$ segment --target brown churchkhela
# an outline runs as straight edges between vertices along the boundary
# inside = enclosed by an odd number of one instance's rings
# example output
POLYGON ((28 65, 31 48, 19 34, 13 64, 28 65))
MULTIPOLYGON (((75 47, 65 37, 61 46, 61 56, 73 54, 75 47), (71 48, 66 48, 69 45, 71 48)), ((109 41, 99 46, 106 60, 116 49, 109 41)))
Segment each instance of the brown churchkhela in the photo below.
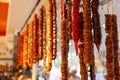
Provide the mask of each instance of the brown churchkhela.
POLYGON ((72 5, 71 7, 72 1, 71 0, 67 0, 66 3, 65 8, 65 12, 63 13, 67 15, 65 17, 67 20, 67 42, 68 46, 67 44, 68 49, 67 47, 69 53, 69 40, 73 39, 72 38, 72 5))
POLYGON ((91 59, 90 72, 90 76, 91 80, 96 80, 95 69, 95 61, 94 48, 92 43, 92 45, 93 49, 92 47, 91 59))
POLYGON ((101 41, 101 37, 102 37, 101 33, 100 20, 98 11, 99 5, 99 0, 92 0, 92 7, 91 5, 92 9, 92 24, 93 22, 92 26, 93 24, 94 37, 94 43, 95 43, 98 50, 99 52, 101 41))
POLYGON ((93 42, 92 43, 92 48, 93 46, 91 54, 91 59, 90 72, 91 72, 90 75, 91 76, 91 80, 95 80, 95 76, 96 78, 95 73, 95 63, 94 59, 95 61, 94 52, 94 48, 93 44, 94 42, 97 48, 99 53, 99 51, 101 42, 102 35, 101 32, 100 21, 98 9, 99 9, 99 0, 92 0, 91 4, 92 16, 92 22, 93 34, 92 41, 95 41, 93 42))
POLYGON ((41 60, 43 59, 43 23, 44 17, 45 17, 43 12, 44 8, 44 7, 43 5, 40 9, 39 23, 38 25, 37 32, 38 37, 37 35, 38 48, 38 59, 41 60))
POLYGON ((72 38, 72 5, 71 7, 72 1, 71 0, 67 0, 67 4, 68 3, 66 7, 67 11, 67 30, 68 36, 68 40, 71 40, 72 38))
POLYGON ((80 28, 79 26, 80 30, 79 28, 80 32, 80 35, 79 33, 80 37, 80 45, 79 43, 80 52, 79 56, 80 62, 80 68, 81 80, 87 80, 88 77, 86 67, 83 60, 84 47, 83 40, 83 30, 84 24, 83 17, 83 13, 81 11, 79 14, 79 22, 80 28))
POLYGON ((66 21, 64 18, 61 20, 61 31, 60 29, 61 37, 61 49, 62 61, 61 68, 62 76, 62 80, 67 80, 68 74, 68 62, 67 58, 68 56, 67 43, 67 34, 66 36, 67 31, 67 27, 65 26, 67 26, 66 21), (63 36, 63 34, 64 34, 64 35, 63 36))
POLYGON ((119 47, 118 46, 118 35, 117 22, 117 16, 114 14, 112 14, 111 17, 111 23, 112 33, 112 37, 113 41, 112 39, 113 43, 113 57, 114 61, 113 59, 114 64, 113 62, 114 70, 114 74, 115 80, 119 80, 120 79, 119 76, 120 76, 119 71, 119 62, 118 58, 119 54, 118 51, 119 47))
POLYGON ((68 55, 68 49, 66 48, 68 48, 67 44, 68 46, 67 40, 68 42, 67 35, 67 23, 66 25, 67 22, 65 16, 65 6, 66 6, 63 2, 63 0, 61 0, 61 26, 60 31, 61 45, 61 63, 62 61, 61 68, 61 72, 62 76, 61 80, 68 80, 68 57, 67 59, 68 55))
POLYGON ((92 31, 91 18, 91 14, 90 1, 92 0, 83 0, 83 16, 84 24, 83 35, 84 43, 83 41, 84 45, 84 49, 83 60, 86 66, 87 69, 89 67, 91 63, 91 55, 93 46, 92 48, 93 44, 92 46, 92 31))
POLYGON ((113 68, 113 50, 112 46, 113 42, 112 41, 111 28, 111 15, 109 14, 105 14, 105 29, 107 34, 105 43, 106 47, 106 63, 107 75, 106 80, 113 80, 114 77, 113 68), (113 77, 111 77, 112 75, 113 77))

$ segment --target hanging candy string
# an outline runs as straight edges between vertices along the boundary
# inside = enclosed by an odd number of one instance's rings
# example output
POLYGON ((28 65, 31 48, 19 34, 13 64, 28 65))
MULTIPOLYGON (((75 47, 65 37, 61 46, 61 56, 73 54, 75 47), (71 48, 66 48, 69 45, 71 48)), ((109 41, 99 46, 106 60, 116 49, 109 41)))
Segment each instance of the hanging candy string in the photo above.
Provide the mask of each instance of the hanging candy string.
POLYGON ((79 8, 80 0, 73 0, 73 15, 72 28, 72 32, 73 34, 72 35, 75 47, 76 53, 77 56, 78 54, 78 48, 79 34, 80 34, 79 31, 79 8))
POLYGON ((65 16, 66 12, 65 13, 66 7, 65 9, 66 5, 66 4, 63 3, 63 0, 61 0, 61 12, 63 12, 61 15, 61 22, 60 31, 61 45, 61 76, 62 74, 61 80, 68 80, 68 57, 67 59, 68 55, 68 51, 67 47, 68 49, 68 45, 67 40, 68 42, 67 35, 67 26, 66 22, 67 24, 66 18, 66 14, 65 16))
POLYGON ((53 8, 53 60, 55 60, 57 55, 57 28, 56 15, 57 17, 56 12, 56 0, 52 0, 53 8))
POLYGON ((48 63, 45 69, 45 71, 49 73, 52 67, 53 51, 53 7, 52 0, 48 0, 48 8, 47 12, 48 10, 47 15, 47 32, 48 30, 47 35, 47 37, 48 41, 47 39, 48 45, 47 44, 48 47, 48 54, 47 52, 48 56, 48 63))

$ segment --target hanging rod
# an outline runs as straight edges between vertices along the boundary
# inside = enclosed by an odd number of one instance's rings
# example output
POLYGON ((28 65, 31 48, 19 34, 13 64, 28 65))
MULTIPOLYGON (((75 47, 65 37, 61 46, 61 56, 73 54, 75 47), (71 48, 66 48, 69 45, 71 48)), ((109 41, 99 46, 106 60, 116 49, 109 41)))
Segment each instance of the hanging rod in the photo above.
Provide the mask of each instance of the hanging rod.
POLYGON ((18 34, 22 32, 26 24, 34 12, 36 8, 40 2, 42 0, 38 0, 30 14, 26 20, 23 26, 20 31, 19 33, 18 31, 18 34))
MULTIPOLYGON (((21 33, 25 26, 28 21, 32 15, 36 8, 40 2, 42 0, 38 0, 30 14, 24 24, 20 31, 20 33, 21 33)), ((103 0, 99 2, 100 6, 104 5, 110 2, 111 1, 113 0, 103 0)), ((67 0, 63 1, 67 4, 72 5, 72 3, 67 3, 67 0)))
POLYGON ((98 3, 102 6, 110 2, 111 1, 113 0, 103 0, 98 3))

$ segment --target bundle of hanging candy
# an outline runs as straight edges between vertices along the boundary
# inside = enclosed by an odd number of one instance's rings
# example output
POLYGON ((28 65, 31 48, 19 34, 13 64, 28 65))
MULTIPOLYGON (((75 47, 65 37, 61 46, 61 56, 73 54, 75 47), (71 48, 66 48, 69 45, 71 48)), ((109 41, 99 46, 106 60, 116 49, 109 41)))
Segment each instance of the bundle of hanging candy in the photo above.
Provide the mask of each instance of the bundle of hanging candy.
POLYGON ((64 4, 63 0, 61 0, 61 26, 60 31, 61 45, 61 63, 62 61, 61 66, 61 72, 62 76, 61 80, 67 80, 68 78, 68 47, 67 44, 68 46, 67 40, 68 42, 67 35, 67 24, 65 23, 67 23, 65 15, 65 11, 66 7, 65 2, 64 4))
POLYGON ((22 66, 23 62, 23 34, 20 34, 18 40, 18 48, 17 59, 16 68, 19 68, 17 67, 22 66))
POLYGON ((114 14, 112 14, 111 17, 111 23, 112 33, 112 37, 113 41, 112 39, 113 43, 113 57, 114 61, 113 59, 114 64, 113 62, 114 70, 114 74, 115 80, 119 80, 120 78, 119 79, 120 74, 119 76, 119 69, 120 71, 119 67, 119 63, 118 56, 119 56, 118 49, 119 49, 118 44, 118 35, 117 22, 117 16, 114 14))
POLYGON ((25 29, 26 33, 25 31, 26 36, 25 34, 26 38, 26 60, 27 58, 26 62, 26 66, 29 67, 29 63, 30 65, 29 60, 30 56, 29 58, 30 54, 28 52, 28 26, 30 25, 26 24, 26 31, 25 29))
POLYGON ((80 68, 81 80, 87 80, 87 72, 86 67, 83 61, 83 56, 84 50, 83 37, 83 30, 84 24, 83 17, 83 13, 81 11, 79 14, 79 22, 80 28, 79 26, 80 30, 79 32, 80 32, 79 36, 80 34, 80 45, 79 43, 80 52, 79 56, 80 62, 80 68))
POLYGON ((92 0, 83 0, 83 13, 84 27, 83 32, 84 46, 84 50, 83 59, 86 66, 86 70, 90 65, 91 63, 91 59, 92 47, 93 49, 92 44, 92 31, 91 18, 91 14, 90 1, 92 0))
POLYGON ((94 50, 93 43, 92 45, 92 49, 91 56, 91 60, 90 71, 89 69, 90 73, 90 76, 91 80, 96 80, 95 77, 96 77, 95 72, 95 61, 94 50))
POLYGON ((38 23, 37 14, 34 15, 33 28, 33 63, 36 63, 37 59, 37 31, 38 23))
POLYGON ((47 54, 46 49, 46 41, 47 43, 46 38, 46 13, 45 8, 46 7, 42 6, 42 10, 43 20, 43 35, 42 33, 43 41, 43 65, 45 68, 46 64, 46 57, 47 55, 46 52, 47 54))
POLYGON ((63 19, 61 21, 61 32, 60 30, 61 36, 61 49, 62 61, 61 68, 62 76, 62 80, 67 80, 68 74, 68 62, 67 58, 68 56, 67 43, 67 37, 66 32, 67 34, 67 30, 66 25, 67 27, 66 21, 67 20, 63 19), (63 36, 63 34, 64 34, 64 35, 63 36))
MULTIPOLYGON (((66 10, 67 8, 66 12, 67 11, 66 15, 67 13, 67 28, 68 40, 71 40, 72 38, 72 1, 71 0, 67 0, 66 10)), ((69 45, 68 44, 68 46, 69 46, 69 45)))
POLYGON ((48 72, 50 72, 52 65, 53 51, 53 22, 52 24, 53 20, 53 5, 51 0, 48 0, 48 8, 47 12, 48 10, 47 15, 47 37, 48 41, 47 39, 48 46, 47 44, 48 48, 48 53, 47 51, 48 57, 48 63, 46 67, 45 66, 45 71, 48 72))
POLYGON ((93 25, 92 23, 94 34, 94 43, 95 43, 98 50, 98 52, 100 47, 101 41, 101 36, 102 38, 101 33, 101 31, 100 22, 98 10, 99 6, 99 0, 92 0, 92 19, 93 25))
POLYGON ((75 45, 76 55, 78 55, 78 48, 79 34, 80 34, 79 29, 79 8, 80 0, 73 0, 73 16, 72 27, 72 31, 73 35, 72 33, 74 43, 75 45))
POLYGON ((43 22, 44 18, 43 20, 44 16, 44 12, 43 14, 44 7, 42 6, 40 9, 39 23, 38 26, 37 33, 38 37, 37 35, 38 39, 38 59, 41 60, 43 59, 43 22))
POLYGON ((67 29, 67 49, 69 53, 69 40, 73 39, 72 38, 72 5, 71 7, 72 1, 70 0, 66 0, 66 4, 65 2, 66 5, 64 5, 64 18, 66 19, 67 29))
MULTIPOLYGON (((75 46, 76 53, 78 56, 78 42, 80 39, 79 49, 80 47, 80 52, 79 56, 80 62, 80 68, 81 80, 88 80, 88 67, 90 67, 91 75, 90 73, 91 79, 91 80, 95 80, 95 70, 94 53, 93 40, 99 52, 101 41, 101 37, 102 39, 101 33, 99 13, 98 12, 99 0, 83 0, 83 12, 79 13, 80 9, 79 10, 81 0, 73 0, 73 17, 71 11, 72 11, 71 6, 72 1, 70 0, 61 0, 61 25, 60 29, 61 49, 61 71, 62 75, 61 80, 68 80, 68 58, 69 44, 68 46, 69 41, 73 38, 75 46), (68 3, 67 5, 65 4, 68 3), (92 20, 91 18, 92 15, 92 20), (92 31, 93 28, 93 33, 92 31), (94 36, 94 41, 93 39, 94 36)), ((40 9, 40 15, 39 19, 37 19, 37 15, 35 14, 33 23, 27 25, 23 34, 20 34, 18 42, 18 49, 17 62, 17 66, 22 66, 23 68, 27 68, 27 66, 32 67, 32 63, 36 63, 38 57, 38 60, 43 60, 43 65, 45 68, 45 72, 50 72, 52 65, 52 60, 55 60, 57 55, 56 53, 57 51, 57 35, 56 8, 56 0, 48 0, 47 15, 46 17, 46 13, 45 8, 43 5, 40 9), (46 18, 47 20, 47 28, 46 25, 46 18), (48 61, 48 63, 45 62, 48 61)), ((107 80, 111 80, 116 79, 114 80, 119 80, 119 67, 118 54, 119 56, 118 49, 119 49, 118 44, 118 38, 117 23, 117 19, 115 14, 109 15, 111 14, 106 14, 105 17, 105 30, 107 34, 105 43, 106 47, 106 56, 107 80)))
POLYGON ((53 60, 55 60, 57 55, 56 52, 57 54, 57 29, 56 16, 57 15, 56 12, 56 0, 52 0, 53 8, 53 60))
POLYGON ((32 45, 33 39, 33 30, 32 32, 33 28, 33 23, 32 22, 28 24, 28 55, 29 63, 29 67, 32 68, 33 58, 32 59, 33 55, 33 43, 32 45))
POLYGON ((26 27, 23 33, 23 68, 27 68, 28 66, 28 39, 27 36, 28 38, 27 31, 27 27, 26 27))
POLYGON ((110 76, 114 76, 113 69, 113 52, 112 43, 113 45, 112 41, 111 28, 111 15, 110 14, 106 14, 105 17, 105 29, 107 34, 105 43, 106 47, 106 65, 107 71, 107 75, 106 79, 108 80, 112 80, 114 78, 110 76))
MULTIPOLYGON (((101 32, 100 21, 98 9, 99 9, 99 0, 92 0, 91 4, 92 12, 92 24, 93 32, 93 36, 92 40, 93 40, 98 50, 98 52, 99 52, 101 41, 102 36, 101 32)), ((91 64, 90 68, 91 70, 90 69, 91 75, 91 80, 95 80, 95 68, 94 55, 94 51, 93 42, 92 45, 93 49, 92 47, 91 58, 91 64)))

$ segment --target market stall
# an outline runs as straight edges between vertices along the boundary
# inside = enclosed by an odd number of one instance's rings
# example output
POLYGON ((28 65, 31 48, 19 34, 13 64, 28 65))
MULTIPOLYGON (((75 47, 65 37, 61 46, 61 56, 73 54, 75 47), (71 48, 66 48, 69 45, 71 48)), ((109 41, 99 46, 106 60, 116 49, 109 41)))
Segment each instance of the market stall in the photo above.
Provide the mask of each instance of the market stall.
MULTIPOLYGON (((36 80, 37 74, 41 72, 43 71, 44 75, 43 79, 45 79, 45 75, 50 75, 46 77, 49 77, 55 69, 57 69, 61 76, 60 75, 61 80, 66 80, 70 79, 72 74, 72 78, 76 73, 76 71, 74 70, 70 72, 71 67, 76 66, 77 64, 76 70, 80 70, 77 73, 79 77, 74 77, 76 78, 75 80, 79 79, 84 80, 97 80, 97 69, 100 67, 96 65, 97 60, 100 60, 102 67, 106 67, 104 78, 105 78, 106 75, 106 80, 119 80, 119 56, 118 29, 119 29, 117 25, 117 16, 114 11, 114 1, 108 0, 106 2, 97 0, 57 0, 41 0, 36 6, 33 13, 32 13, 24 27, 21 31, 19 36, 18 47, 17 61, 16 68, 22 67, 22 69, 27 69, 28 67, 32 69, 32 80, 36 80), (105 4, 107 6, 106 10, 107 10, 104 15, 104 23, 105 28, 102 27, 101 22, 102 24, 101 20, 100 5, 102 8, 105 4), (100 59, 100 55, 105 55, 101 58, 106 58, 106 62, 100 59), (38 72, 39 67, 43 69, 38 72), (105 50, 104 54, 102 54, 102 50, 105 50), (104 45, 104 49, 100 49, 104 45), (102 30, 103 31, 104 29, 105 33, 103 34, 102 30), (103 62, 107 64, 104 65, 103 62), (104 38, 104 42, 102 42, 103 40, 104 38), (55 67, 58 66, 57 68, 55 67)), ((53 79, 50 78, 50 80, 53 80, 53 79)), ((60 79, 55 79, 55 80, 59 80, 60 79)))

